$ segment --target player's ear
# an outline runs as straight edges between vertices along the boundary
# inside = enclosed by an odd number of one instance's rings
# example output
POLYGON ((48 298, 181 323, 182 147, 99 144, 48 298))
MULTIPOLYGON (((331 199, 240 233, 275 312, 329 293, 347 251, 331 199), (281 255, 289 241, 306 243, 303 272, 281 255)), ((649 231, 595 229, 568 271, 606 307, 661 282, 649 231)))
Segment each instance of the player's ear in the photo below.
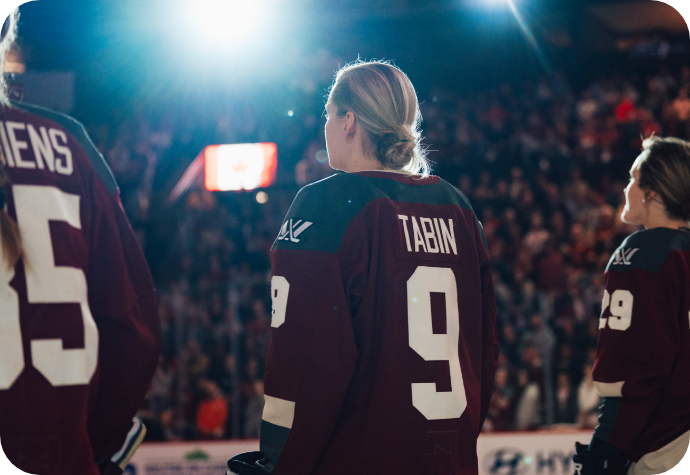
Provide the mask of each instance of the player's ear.
POLYGON ((345 116, 344 126, 344 130, 348 139, 353 137, 356 131, 357 127, 357 121, 354 112, 348 111, 345 116))
POLYGON ((644 190, 644 197, 646 202, 657 201, 661 202, 661 199, 659 195, 656 191, 647 189, 649 190, 644 190))

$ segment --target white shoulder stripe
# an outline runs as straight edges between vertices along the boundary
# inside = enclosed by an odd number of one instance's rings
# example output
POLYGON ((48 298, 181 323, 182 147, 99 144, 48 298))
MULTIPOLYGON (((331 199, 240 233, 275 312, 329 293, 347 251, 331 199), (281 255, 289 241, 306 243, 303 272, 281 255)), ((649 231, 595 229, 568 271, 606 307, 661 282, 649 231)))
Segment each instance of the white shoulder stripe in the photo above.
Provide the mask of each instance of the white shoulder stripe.
POLYGON ((601 397, 622 397, 622 389, 625 382, 624 381, 612 383, 607 383, 599 382, 595 381, 594 384, 598 392, 601 397))
POLYGON ((294 419, 295 402, 265 395, 265 404, 262 419, 267 422, 271 423, 275 425, 291 429, 294 419))
POLYGON ((690 431, 688 431, 678 437, 663 447, 653 452, 645 454, 637 463, 633 462, 629 469, 628 474, 633 475, 649 475, 660 474, 670 470, 677 465, 684 457, 690 444, 690 431))

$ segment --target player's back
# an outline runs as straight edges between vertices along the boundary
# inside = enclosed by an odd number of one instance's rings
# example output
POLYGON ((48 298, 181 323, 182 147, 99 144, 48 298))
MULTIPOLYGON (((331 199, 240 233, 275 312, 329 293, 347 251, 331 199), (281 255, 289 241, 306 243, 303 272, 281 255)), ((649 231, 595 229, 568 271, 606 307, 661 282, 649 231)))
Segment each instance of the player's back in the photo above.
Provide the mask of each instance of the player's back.
MULTIPOLYGON (((477 474, 476 442, 489 401, 498 350, 490 262, 480 225, 463 194, 438 177, 420 178, 393 172, 362 172, 335 176, 312 185, 294 201, 273 251, 274 275, 288 274, 283 266, 298 265, 296 260, 310 260, 308 253, 289 253, 292 249, 336 254, 351 320, 356 362, 333 430, 314 473, 477 474), (304 227, 294 243, 294 233, 307 223, 313 223, 313 230, 304 227)), ((268 367, 266 392, 270 397, 273 387, 268 367)))
POLYGON ((679 461, 685 453, 690 435, 690 385, 687 378, 690 373, 690 229, 655 228, 635 233, 627 238, 611 258, 606 271, 606 284, 594 376, 599 392, 605 397, 603 417, 595 435, 614 446, 630 451, 634 462, 668 470, 672 460, 679 461))
MULTIPOLYGON (((120 343, 140 343, 128 350, 141 359, 141 374, 152 372, 151 361, 158 350, 154 291, 150 275, 120 205, 116 184, 108 168, 79 123, 66 116, 24 104, 3 107, 0 117, 0 144, 5 159, 4 172, 9 181, 7 200, 9 214, 18 224, 24 255, 12 270, 0 265, 0 439, 10 461, 29 473, 51 474, 55 473, 98 474, 95 461, 110 457, 119 449, 129 428, 144 382, 132 383, 133 398, 110 406, 111 414, 107 415, 109 384, 121 383, 118 372, 132 369, 113 370, 119 350, 112 354, 107 354, 121 336, 120 331, 130 332, 132 340, 122 339, 120 343), (131 317, 142 308, 147 308, 137 330, 131 317), (114 325, 121 325, 121 330, 107 331, 114 325)), ((121 389, 111 393, 114 398, 120 394, 121 389)))

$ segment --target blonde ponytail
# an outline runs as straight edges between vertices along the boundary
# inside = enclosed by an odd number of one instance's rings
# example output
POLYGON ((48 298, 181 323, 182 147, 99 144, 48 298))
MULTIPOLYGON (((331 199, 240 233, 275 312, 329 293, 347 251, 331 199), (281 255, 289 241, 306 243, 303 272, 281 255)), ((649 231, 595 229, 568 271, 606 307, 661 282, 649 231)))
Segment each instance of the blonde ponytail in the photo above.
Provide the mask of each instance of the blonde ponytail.
POLYGON ((399 68, 385 61, 364 62, 359 60, 341 68, 337 73, 327 101, 335 105, 340 116, 352 111, 367 133, 372 155, 387 169, 402 170, 429 176, 430 168, 425 149, 421 146, 421 115, 415 90, 410 80, 399 68))

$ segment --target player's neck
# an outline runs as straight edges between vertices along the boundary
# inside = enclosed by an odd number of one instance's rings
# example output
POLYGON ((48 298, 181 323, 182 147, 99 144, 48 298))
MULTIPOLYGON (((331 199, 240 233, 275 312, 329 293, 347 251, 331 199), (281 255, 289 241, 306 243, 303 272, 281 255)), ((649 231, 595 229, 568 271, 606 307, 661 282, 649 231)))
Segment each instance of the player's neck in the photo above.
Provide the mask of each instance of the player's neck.
POLYGON ((363 154, 354 154, 350 159, 347 164, 348 166, 346 172, 351 173, 365 171, 378 170, 382 170, 383 168, 382 164, 376 159, 363 154))
POLYGON ((690 223, 686 221, 675 219, 670 218, 664 215, 653 215, 648 217, 648 218, 643 224, 646 229, 661 228, 661 227, 673 229, 684 228, 690 227, 690 223))

